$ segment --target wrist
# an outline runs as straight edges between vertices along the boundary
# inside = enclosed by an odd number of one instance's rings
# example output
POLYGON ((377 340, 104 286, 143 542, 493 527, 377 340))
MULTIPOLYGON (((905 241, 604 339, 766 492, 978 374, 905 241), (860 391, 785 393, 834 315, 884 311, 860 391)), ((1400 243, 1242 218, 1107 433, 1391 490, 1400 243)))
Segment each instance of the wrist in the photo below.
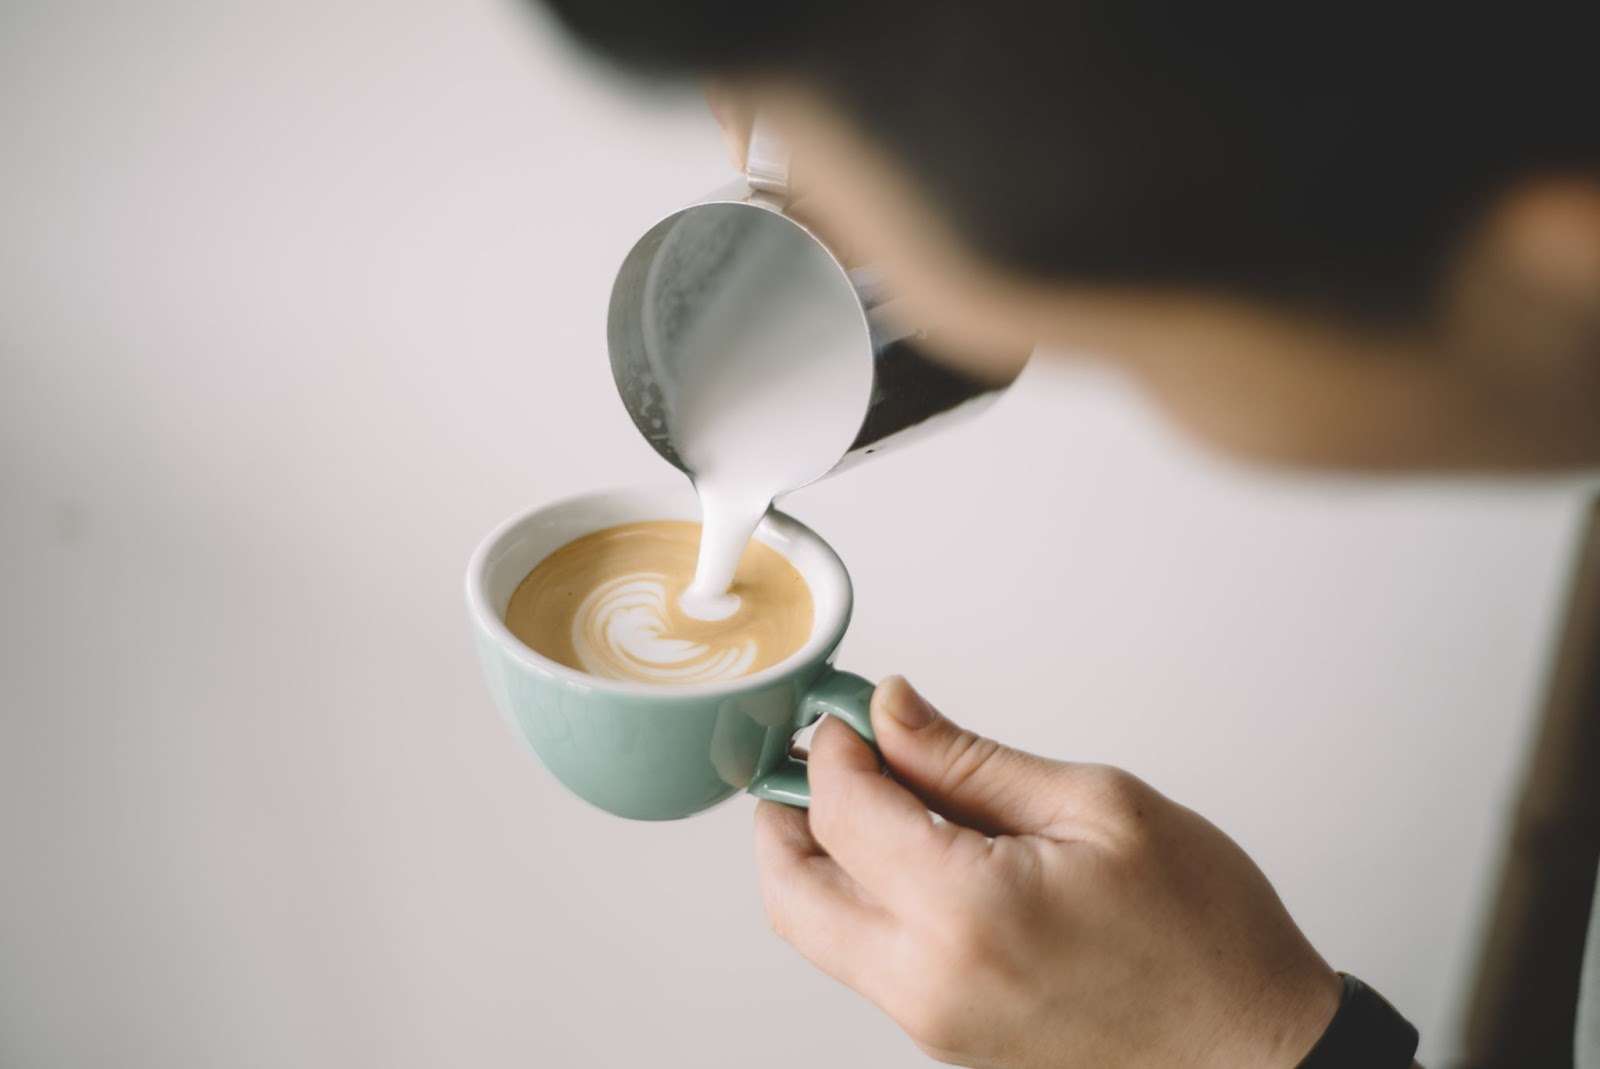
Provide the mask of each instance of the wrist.
POLYGON ((1287 982, 1281 978, 1251 1002, 1252 1011, 1242 1016, 1240 1042, 1232 1045, 1232 1051, 1219 1051, 1223 1056, 1215 1062, 1230 1069, 1296 1069, 1320 1040, 1338 1012, 1343 995, 1343 980, 1337 972, 1319 961, 1316 969, 1307 971, 1287 982))
POLYGON ((1313 976, 1308 978, 1292 1005, 1285 1008, 1273 1036, 1274 1042, 1267 1060, 1262 1065, 1283 1069, 1298 1067, 1323 1036, 1339 1011, 1344 993, 1342 976, 1328 965, 1319 962, 1320 967, 1313 976))

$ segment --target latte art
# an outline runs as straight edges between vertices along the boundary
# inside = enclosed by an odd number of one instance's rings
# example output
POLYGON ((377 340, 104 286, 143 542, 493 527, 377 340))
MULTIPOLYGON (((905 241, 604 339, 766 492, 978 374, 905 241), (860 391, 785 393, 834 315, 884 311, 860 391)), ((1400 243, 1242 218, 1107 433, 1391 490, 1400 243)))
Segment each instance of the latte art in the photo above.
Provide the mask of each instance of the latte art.
POLYGON ((506 613, 506 625, 528 646, 557 662, 598 677, 667 685, 686 685, 733 680, 780 662, 801 647, 812 632, 812 597, 802 577, 781 553, 753 539, 741 559, 730 592, 737 597, 737 608, 723 619, 707 620, 684 613, 680 601, 694 574, 700 525, 670 520, 618 525, 574 540, 541 561, 514 592, 506 613))
POLYGON ((736 678, 748 673, 758 651, 753 637, 732 636, 720 645, 674 637, 667 576, 659 573, 634 573, 604 583, 580 602, 572 623, 572 645, 583 671, 608 678, 645 680, 651 682, 700 683, 736 678))

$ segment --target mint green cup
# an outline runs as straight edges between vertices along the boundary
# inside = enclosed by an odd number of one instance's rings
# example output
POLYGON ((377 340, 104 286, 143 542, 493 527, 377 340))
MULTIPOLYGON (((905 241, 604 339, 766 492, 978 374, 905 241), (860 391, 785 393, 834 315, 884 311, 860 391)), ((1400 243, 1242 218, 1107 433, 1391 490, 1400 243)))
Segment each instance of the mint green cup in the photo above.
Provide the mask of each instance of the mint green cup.
POLYGON ((502 714, 550 772, 577 796, 612 814, 642 820, 673 820, 699 813, 742 791, 799 807, 810 803, 804 761, 789 753, 794 735, 826 713, 836 716, 870 742, 872 735, 868 705, 874 684, 833 667, 832 660, 852 614, 852 586, 838 555, 810 529, 784 513, 770 512, 754 536, 783 555, 807 581, 814 603, 813 631, 805 644, 785 661, 732 682, 688 686, 667 686, 600 679, 561 665, 528 648, 505 627, 504 616, 511 595, 530 570, 546 556, 577 537, 617 524, 650 520, 699 520, 697 501, 687 490, 622 490, 567 498, 512 518, 488 536, 472 556, 466 578, 466 596, 474 640, 490 691, 502 714))

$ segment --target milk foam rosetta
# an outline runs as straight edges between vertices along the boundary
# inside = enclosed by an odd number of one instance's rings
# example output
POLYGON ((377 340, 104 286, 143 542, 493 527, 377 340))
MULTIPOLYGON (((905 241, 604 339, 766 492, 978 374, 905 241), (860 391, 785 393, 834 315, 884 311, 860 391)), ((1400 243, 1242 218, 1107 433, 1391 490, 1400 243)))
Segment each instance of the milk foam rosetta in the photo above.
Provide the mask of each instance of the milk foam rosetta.
POLYGON ((534 568, 513 593, 505 615, 508 628, 532 649, 566 666, 603 678, 661 684, 695 684, 737 679, 784 660, 803 645, 812 631, 814 604, 804 579, 780 553, 758 540, 750 540, 741 557, 730 592, 738 597, 738 608, 725 618, 705 621, 685 614, 678 602, 694 575, 701 525, 679 521, 647 521, 620 525, 582 536, 550 554, 534 568))

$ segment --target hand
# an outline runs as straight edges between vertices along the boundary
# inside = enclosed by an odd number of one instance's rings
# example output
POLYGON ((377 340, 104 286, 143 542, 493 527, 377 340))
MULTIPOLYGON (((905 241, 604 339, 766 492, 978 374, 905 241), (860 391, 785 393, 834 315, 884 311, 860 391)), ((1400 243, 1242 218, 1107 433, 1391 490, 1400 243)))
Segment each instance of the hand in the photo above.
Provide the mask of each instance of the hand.
POLYGON ((955 1064, 986 1067, 1090 1067, 1165 1066, 1292 1069, 1314 1045, 1339 1006, 1340 980, 1300 933, 1264 876, 1238 846, 1202 817, 1168 800, 1131 775, 1110 767, 1053 762, 1003 747, 955 726, 896 677, 877 687, 871 717, 893 780, 881 774, 876 755, 841 723, 823 722, 809 755, 813 802, 810 812, 762 802, 757 811, 757 855, 763 899, 774 929, 817 966, 877 1004, 931 1057, 955 1064))
MULTIPOLYGON (((862 261, 861 251, 849 236, 848 228, 841 227, 827 212, 819 210, 810 194, 812 186, 804 152, 790 155, 784 206, 785 214, 801 223, 824 240, 833 254, 848 267, 859 266, 862 261)), ((710 82, 703 89, 709 109, 723 136, 733 168, 741 173, 745 172, 751 135, 758 109, 756 96, 747 88, 710 82)), ((763 121, 782 131, 770 112, 764 112, 763 121)))

